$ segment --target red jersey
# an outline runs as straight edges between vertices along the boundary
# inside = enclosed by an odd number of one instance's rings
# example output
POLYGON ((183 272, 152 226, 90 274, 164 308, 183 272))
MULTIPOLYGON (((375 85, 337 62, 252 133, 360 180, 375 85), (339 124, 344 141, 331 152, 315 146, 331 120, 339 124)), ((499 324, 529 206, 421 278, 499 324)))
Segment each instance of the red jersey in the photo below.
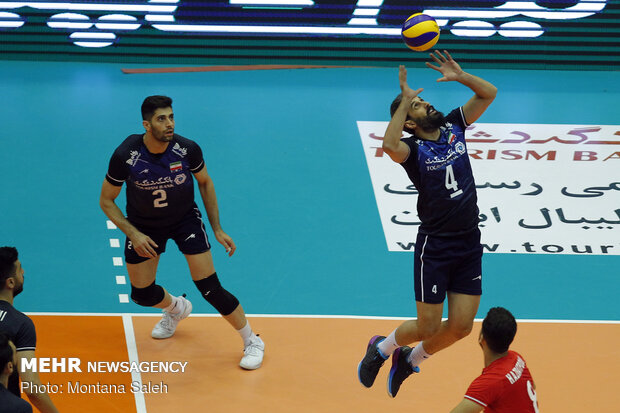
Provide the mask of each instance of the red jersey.
POLYGON ((483 370, 482 374, 471 383, 464 397, 484 407, 484 413, 539 413, 532 377, 522 357, 514 351, 508 351, 507 355, 495 361, 483 370))

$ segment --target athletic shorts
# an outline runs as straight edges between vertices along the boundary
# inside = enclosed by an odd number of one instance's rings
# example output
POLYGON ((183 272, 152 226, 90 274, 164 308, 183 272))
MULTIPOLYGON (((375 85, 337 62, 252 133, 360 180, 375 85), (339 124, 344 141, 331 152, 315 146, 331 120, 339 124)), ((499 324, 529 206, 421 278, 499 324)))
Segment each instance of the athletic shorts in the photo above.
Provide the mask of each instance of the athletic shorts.
POLYGON ((444 302, 447 291, 471 295, 481 295, 482 262, 482 247, 480 243, 480 231, 477 229, 465 235, 454 237, 439 237, 430 235, 418 234, 416 240, 414 260, 414 287, 416 301, 433 304, 438 304, 444 302))
MULTIPOLYGON (((207 236, 201 214, 198 208, 193 208, 175 225, 159 228, 146 228, 136 227, 143 233, 149 236, 158 246, 158 248, 154 248, 158 255, 165 252, 167 240, 173 239, 183 254, 192 255, 209 251, 211 247, 207 236)), ((130 239, 126 238, 125 247, 125 259, 128 264, 137 264, 148 260, 149 258, 139 256, 132 247, 130 239)))

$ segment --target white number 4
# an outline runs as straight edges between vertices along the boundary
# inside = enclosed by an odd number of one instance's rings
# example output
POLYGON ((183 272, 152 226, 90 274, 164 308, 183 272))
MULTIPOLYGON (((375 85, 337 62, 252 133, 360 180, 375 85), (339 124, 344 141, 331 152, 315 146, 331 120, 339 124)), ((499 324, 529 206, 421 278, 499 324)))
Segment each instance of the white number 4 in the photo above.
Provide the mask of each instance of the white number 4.
POLYGON ((450 194, 451 198, 457 197, 464 192, 458 188, 458 183, 455 178, 452 165, 450 164, 446 166, 445 187, 450 191, 455 191, 450 194))
POLYGON ((167 196, 166 191, 162 189, 160 189, 158 190, 153 191, 152 195, 156 197, 158 197, 154 199, 154 207, 156 208, 160 208, 165 207, 169 204, 166 202, 167 196))

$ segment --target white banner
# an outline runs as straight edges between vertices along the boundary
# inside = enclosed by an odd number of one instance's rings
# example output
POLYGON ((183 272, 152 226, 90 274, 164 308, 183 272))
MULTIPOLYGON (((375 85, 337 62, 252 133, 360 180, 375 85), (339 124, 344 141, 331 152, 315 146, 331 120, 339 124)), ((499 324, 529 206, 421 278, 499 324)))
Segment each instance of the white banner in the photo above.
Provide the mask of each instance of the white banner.
MULTIPOLYGON (((508 253, 575 254, 620 255, 620 125, 479 124, 469 126, 465 135, 476 182, 480 212, 482 237, 485 252, 508 253)), ((389 122, 357 122, 387 244, 389 251, 413 251, 419 222, 416 211, 417 191, 401 166, 393 162, 381 149, 383 135, 389 122)))

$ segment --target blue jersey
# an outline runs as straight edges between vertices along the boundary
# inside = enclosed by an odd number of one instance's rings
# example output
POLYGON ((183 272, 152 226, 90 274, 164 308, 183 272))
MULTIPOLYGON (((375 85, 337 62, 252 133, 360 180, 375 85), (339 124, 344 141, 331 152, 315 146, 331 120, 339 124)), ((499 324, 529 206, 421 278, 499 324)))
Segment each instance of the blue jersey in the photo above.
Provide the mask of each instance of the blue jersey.
POLYGON ((417 210, 420 221, 419 233, 440 236, 451 236, 464 234, 477 228, 479 221, 479 214, 475 184, 466 146, 465 137, 466 122, 461 107, 450 112, 446 117, 446 123, 440 127, 440 138, 436 141, 423 140, 414 136, 401 140, 410 147, 410 153, 407 159, 401 163, 418 192, 417 210))
POLYGON ((143 142, 143 135, 131 135, 116 149, 110 161, 106 180, 117 187, 127 183, 127 217, 130 222, 139 227, 156 228, 176 224, 193 208, 195 208, 193 174, 199 172, 204 166, 202 151, 195 142, 175 134, 163 154, 151 154, 143 142))

